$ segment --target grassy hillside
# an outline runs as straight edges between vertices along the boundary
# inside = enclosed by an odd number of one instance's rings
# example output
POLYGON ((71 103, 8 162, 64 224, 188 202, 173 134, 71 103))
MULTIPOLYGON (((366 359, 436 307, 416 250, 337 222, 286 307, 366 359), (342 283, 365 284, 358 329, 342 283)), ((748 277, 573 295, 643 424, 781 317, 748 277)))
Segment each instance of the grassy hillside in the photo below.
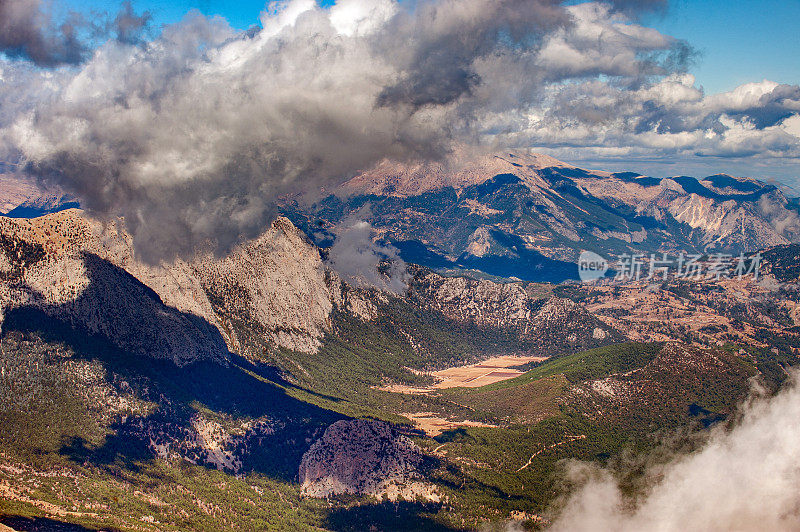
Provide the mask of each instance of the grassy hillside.
POLYGON ((323 501, 301 498, 296 474, 301 455, 325 427, 344 416, 331 409, 320 408, 315 401, 368 416, 381 414, 367 406, 332 397, 286 382, 272 369, 232 356, 230 364, 197 363, 180 369, 167 361, 158 362, 121 353, 106 342, 30 312, 9 314, 0 343, 2 374, 0 396, 6 399, 0 408, 0 463, 0 488, 8 489, 0 499, 0 522, 48 526, 63 522, 76 523, 87 529, 150 530, 356 530, 353 524, 378 517, 385 522, 403 523, 407 530, 452 530, 453 518, 417 504, 397 505, 390 512, 365 510, 363 498, 351 498, 333 506, 323 501), (147 445, 147 437, 179 446, 197 415, 235 431, 262 421, 269 429, 244 438, 236 448, 242 459, 241 475, 219 470, 201 454, 185 448, 196 464, 183 459, 155 457, 147 445))
POLYGON ((53 519, 47 505, 70 509, 58 518, 90 528, 112 527, 122 530, 217 530, 298 529, 361 530, 370 523, 380 523, 388 530, 471 530, 487 519, 504 519, 511 512, 541 512, 552 502, 560 486, 559 460, 573 458, 608 463, 626 450, 641 451, 655 446, 654 434, 693 424, 699 428, 724 418, 744 394, 755 367, 731 353, 652 344, 627 343, 562 356, 531 368, 519 377, 481 388, 444 390, 427 396, 393 394, 373 388, 386 380, 424 385, 430 378, 407 369, 439 367, 500 352, 514 352, 514 341, 500 332, 452 323, 440 316, 389 299, 375 321, 365 322, 346 315, 335 315, 334 330, 316 355, 270 351, 247 324, 236 325, 248 353, 260 353, 261 363, 231 354, 227 364, 204 362, 183 367, 122 353, 103 339, 68 327, 29 309, 8 312, 0 341, 4 372, 0 384, 4 407, 0 411, 0 452, 11 469, 0 469, 0 485, 13 486, 16 500, 0 502, 0 513, 22 518, 53 519), (455 418, 485 420, 497 427, 465 427, 447 431, 437 438, 414 437, 435 458, 430 478, 449 502, 443 506, 419 503, 369 504, 362 498, 345 498, 333 504, 301 498, 296 474, 301 455, 328 424, 345 416, 375 417, 402 423, 401 412, 438 411, 455 418), (218 470, 208 456, 184 440, 198 417, 243 435, 233 447, 243 460, 240 475, 218 470), (177 446, 193 461, 155 457, 147 445, 148 437, 177 446), (610 378, 622 391, 613 397, 598 393, 591 383, 610 378), (405 335, 411 334, 418 344, 412 348, 405 335), (267 427, 254 433, 249 427, 267 427))
MULTIPOLYGON (((458 486, 451 495, 465 512, 477 515, 490 506, 500 513, 515 511, 544 511, 558 493, 563 481, 559 464, 565 458, 594 461, 613 466, 623 452, 641 453, 653 449, 667 434, 676 445, 696 445, 697 440, 678 437, 683 427, 692 426, 702 433, 705 427, 725 419, 747 393, 749 378, 757 372, 753 366, 728 353, 670 347, 659 344, 626 343, 569 355, 545 362, 516 378, 482 387, 443 390, 442 397, 473 408, 488 421, 501 422, 498 428, 465 427, 443 433, 432 446, 457 467, 438 471, 442 480, 458 486), (591 383, 610 378, 628 388, 628 394, 608 397, 594 391, 591 383)), ((623 467, 618 473, 631 474, 623 467)))
POLYGON ((579 382, 601 378, 614 373, 623 372, 642 367, 652 361, 663 345, 657 343, 622 343, 567 355, 540 363, 531 363, 527 364, 533 369, 517 377, 484 387, 489 390, 511 387, 520 385, 554 375, 563 375, 567 381, 574 384, 579 382))

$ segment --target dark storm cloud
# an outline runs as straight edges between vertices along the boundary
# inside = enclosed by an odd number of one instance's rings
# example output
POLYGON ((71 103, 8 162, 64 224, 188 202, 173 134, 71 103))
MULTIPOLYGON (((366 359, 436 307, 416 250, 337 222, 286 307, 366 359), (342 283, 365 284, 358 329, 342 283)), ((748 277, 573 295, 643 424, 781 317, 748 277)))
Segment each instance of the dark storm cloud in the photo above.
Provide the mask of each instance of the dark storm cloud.
POLYGON ((130 1, 125 1, 122 5, 121 9, 116 15, 111 24, 111 30, 119 41, 130 44, 140 43, 143 37, 143 33, 152 19, 151 13, 148 10, 140 14, 136 14, 130 1))
POLYGON ((568 14, 557 0, 431 0, 417 3, 414 12, 402 12, 393 18, 377 41, 377 48, 388 57, 393 58, 402 76, 397 82, 385 88, 378 97, 378 105, 393 105, 404 104, 416 108, 427 105, 443 105, 472 94, 473 89, 482 81, 474 66, 476 60, 492 55, 504 53, 525 54, 538 47, 547 33, 571 23, 568 14))
POLYGON ((28 60, 41 67, 56 67, 62 65, 76 65, 85 61, 91 51, 90 41, 102 41, 112 36, 124 43, 132 44, 142 42, 142 35, 151 18, 150 12, 136 14, 130 2, 124 2, 116 15, 98 14, 98 20, 89 21, 77 13, 71 12, 61 21, 56 21, 45 8, 41 0, 0 0, 0 50, 8 57, 28 60))
POLYGON ((56 24, 44 10, 40 0, 0 0, 0 50, 10 57, 25 58, 41 66, 53 66, 61 64, 75 64, 81 62, 88 50, 78 37, 78 30, 82 23, 76 15, 69 16, 67 21, 56 24))

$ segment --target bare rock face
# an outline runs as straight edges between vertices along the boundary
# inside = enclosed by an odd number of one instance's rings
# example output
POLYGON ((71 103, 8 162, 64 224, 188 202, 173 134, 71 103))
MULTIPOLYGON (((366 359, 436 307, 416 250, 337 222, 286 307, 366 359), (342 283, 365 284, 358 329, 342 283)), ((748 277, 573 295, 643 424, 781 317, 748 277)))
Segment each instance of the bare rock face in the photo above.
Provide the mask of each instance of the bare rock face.
POLYGON ((702 244, 709 246, 722 243, 726 248, 752 250, 789 243, 791 239, 797 239, 799 230, 797 218, 784 208, 779 192, 764 195, 758 203, 749 203, 733 201, 718 201, 693 194, 678 197, 668 203, 666 209, 676 220, 702 232, 702 244))
POLYGON ((69 210, 33 219, 0 218, 0 271, 0 324, 9 311, 20 308, 34 309, 109 339, 121 348, 136 354, 169 359, 180 365, 206 359, 223 360, 228 352, 237 350, 238 341, 232 328, 226 327, 218 312, 230 311, 238 318, 250 318, 274 345, 307 352, 315 351, 328 327, 333 298, 318 251, 288 220, 280 218, 260 237, 239 247, 222 260, 203 253, 190 260, 179 260, 154 266, 136 260, 130 238, 117 222, 102 223, 84 216, 78 210, 69 210))
POLYGON ((408 438, 400 434, 388 423, 372 420, 340 420, 329 426, 320 439, 315 442, 303 456, 299 469, 299 477, 304 495, 314 497, 327 497, 340 494, 372 495, 377 497, 399 495, 406 497, 422 496, 431 499, 437 496, 415 479, 422 478, 418 471, 423 459, 420 449, 408 438))
POLYGON ((278 218, 270 229, 257 238, 238 248, 225 258, 219 260, 207 255, 193 264, 198 277, 208 293, 216 298, 215 304, 231 314, 248 317, 262 327, 275 345, 304 352, 313 352, 319 347, 321 338, 330 325, 330 314, 333 307, 333 295, 326 281, 325 269, 317 248, 307 240, 304 234, 285 218, 278 218))
POLYGON ((4 221, 0 231, 2 238, 2 253, 10 267, 2 277, 3 289, 0 293, 4 318, 11 312, 25 312, 20 319, 29 321, 40 314, 68 323, 79 330, 105 337, 118 347, 133 354, 171 360, 180 366, 196 360, 225 359, 228 350, 218 330, 202 317, 165 304, 157 293, 123 268, 93 252, 91 228, 74 212, 70 214, 55 215, 53 220, 34 220, 4 221))
POLYGON ((414 280, 412 289, 431 307, 458 321, 471 321, 481 326, 512 327, 524 335, 529 334, 532 328, 531 318, 536 314, 537 302, 541 302, 543 295, 537 292, 533 285, 525 285, 521 283, 497 283, 486 280, 474 280, 461 277, 445 277, 434 274, 427 274, 414 280))

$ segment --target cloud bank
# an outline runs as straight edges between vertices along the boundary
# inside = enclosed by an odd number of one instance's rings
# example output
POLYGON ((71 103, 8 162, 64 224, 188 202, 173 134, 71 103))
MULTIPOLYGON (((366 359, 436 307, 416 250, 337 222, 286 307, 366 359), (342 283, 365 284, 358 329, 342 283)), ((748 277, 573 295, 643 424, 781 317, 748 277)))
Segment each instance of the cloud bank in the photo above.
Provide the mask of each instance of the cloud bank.
POLYGON ((603 4, 581 4, 571 8, 576 24, 553 34, 538 56, 538 65, 574 79, 571 83, 548 85, 540 105, 530 107, 524 116, 498 115, 492 126, 495 142, 508 146, 542 146, 583 159, 607 156, 632 159, 668 157, 685 161, 697 157, 738 158, 756 156, 798 162, 800 155, 800 86, 781 85, 767 80, 745 84, 728 93, 707 95, 696 85, 695 78, 679 66, 692 63, 692 49, 680 43, 669 48, 665 56, 652 62, 651 76, 644 82, 636 74, 648 73, 639 66, 633 71, 627 70, 637 57, 646 66, 654 50, 663 50, 665 37, 653 29, 622 23, 603 4), (596 75, 617 75, 616 81, 597 79, 596 75))
POLYGON ((609 472, 579 464, 572 467, 573 480, 588 480, 580 490, 569 499, 560 516, 548 530, 574 532, 604 530, 626 531, 657 530, 664 531, 703 530, 708 531, 797 530, 800 525, 800 391, 796 373, 788 386, 772 398, 755 400, 745 407, 741 423, 728 433, 719 428, 700 451, 649 471, 656 481, 644 498, 632 507, 609 472))
POLYGON ((310 0, 291 0, 267 4, 257 30, 236 33, 224 20, 191 13, 150 40, 142 37, 148 16, 137 16, 127 5, 113 21, 113 37, 89 54, 73 53, 65 32, 48 24, 35 0, 2 0, 1 9, 20 9, 15 24, 1 28, 0 46, 11 59, 0 61, 0 147, 3 159, 22 162, 30 173, 76 194, 91 213, 100 217, 123 216, 140 258, 153 262, 191 253, 197 246, 211 243, 221 255, 240 239, 258 235, 274 216, 278 196, 335 185, 382 159, 433 159, 446 156, 454 146, 530 147, 577 151, 578 157, 592 155, 726 157, 753 155, 792 160, 800 155, 800 88, 761 81, 724 95, 706 96, 687 72, 694 55, 689 45, 638 23, 637 13, 665 8, 665 1, 623 1, 566 6, 555 0, 341 0, 327 9, 310 0), (80 64, 43 71, 39 66, 75 62, 80 64), (36 42, 48 43, 47 54, 34 53, 36 42))

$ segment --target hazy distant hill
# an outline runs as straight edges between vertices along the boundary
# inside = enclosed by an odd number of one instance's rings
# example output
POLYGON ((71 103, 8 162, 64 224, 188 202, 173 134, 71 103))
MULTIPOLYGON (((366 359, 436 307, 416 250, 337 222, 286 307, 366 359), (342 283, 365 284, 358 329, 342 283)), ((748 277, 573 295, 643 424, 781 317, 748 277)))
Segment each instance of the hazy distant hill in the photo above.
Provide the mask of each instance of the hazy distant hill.
POLYGON ((32 180, 13 173, 0 174, 0 215, 15 218, 32 218, 67 209, 80 207, 77 199, 53 187, 45 188, 32 180))

